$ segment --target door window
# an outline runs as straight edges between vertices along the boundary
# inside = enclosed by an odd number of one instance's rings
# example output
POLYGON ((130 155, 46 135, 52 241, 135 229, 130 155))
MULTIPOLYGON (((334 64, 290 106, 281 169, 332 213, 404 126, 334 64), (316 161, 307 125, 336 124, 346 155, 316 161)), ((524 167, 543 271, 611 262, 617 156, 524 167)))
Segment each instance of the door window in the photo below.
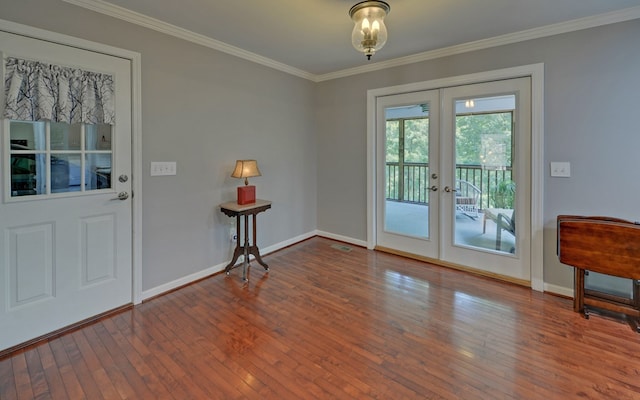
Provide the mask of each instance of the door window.
POLYGON ((430 193, 428 188, 429 178, 429 121, 427 105, 416 104, 398 107, 389 107, 385 109, 386 128, 385 143, 386 198, 385 205, 385 230, 391 232, 422 238, 429 238, 428 228, 429 216, 428 210, 430 193), (399 218, 398 209, 412 207, 412 214, 404 218, 399 218))
POLYGON ((516 107, 516 95, 501 95, 496 96, 461 99, 455 101, 455 163, 456 189, 454 198, 456 214, 454 244, 513 253, 516 251, 515 206, 515 183, 513 174, 514 114, 516 107), (477 234, 482 221, 482 235, 477 234))
POLYGON ((113 156, 112 137, 112 126, 105 124, 71 124, 59 122, 27 121, 11 120, 9 124, 10 147, 5 149, 5 159, 10 160, 10 167, 6 170, 10 176, 6 181, 11 187, 5 192, 10 194, 10 198, 24 198, 48 196, 64 193, 84 194, 99 190, 111 188, 111 172, 113 156))

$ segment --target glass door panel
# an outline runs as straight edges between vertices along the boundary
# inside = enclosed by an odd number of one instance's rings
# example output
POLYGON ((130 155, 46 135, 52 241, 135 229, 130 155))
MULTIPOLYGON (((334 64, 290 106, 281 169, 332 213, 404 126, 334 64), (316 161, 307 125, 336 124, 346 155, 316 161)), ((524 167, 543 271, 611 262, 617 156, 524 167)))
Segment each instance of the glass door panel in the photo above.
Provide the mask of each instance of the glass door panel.
POLYGON ((81 140, 82 130, 80 124, 71 124, 56 122, 50 122, 51 145, 50 143, 51 150, 56 150, 61 151, 72 150, 77 151, 81 150, 81 140))
POLYGON ((379 246, 428 257, 437 257, 439 240, 438 227, 439 214, 438 209, 439 200, 437 184, 437 168, 438 148, 438 122, 439 104, 437 91, 424 91, 414 93, 386 96, 377 99, 376 159, 383 161, 377 163, 376 196, 376 228, 377 242, 379 246))
POLYGON ((515 210, 514 204, 516 183, 513 176, 512 152, 514 141, 514 114, 516 107, 516 98, 514 94, 506 95, 460 99, 455 101, 454 135, 455 145, 455 195, 454 244, 512 253, 516 251, 516 234, 514 214, 515 210))
POLYGON ((386 125, 386 136, 385 151, 386 173, 385 180, 386 184, 385 215, 384 225, 386 231, 425 239, 429 237, 429 192, 428 188, 429 176, 428 150, 429 122, 428 111, 426 105, 415 104, 401 107, 389 107, 385 109, 386 125))
POLYGON ((11 121, 9 130, 10 148, 10 194, 14 197, 35 195, 44 193, 46 189, 46 127, 44 122, 33 122, 11 121))

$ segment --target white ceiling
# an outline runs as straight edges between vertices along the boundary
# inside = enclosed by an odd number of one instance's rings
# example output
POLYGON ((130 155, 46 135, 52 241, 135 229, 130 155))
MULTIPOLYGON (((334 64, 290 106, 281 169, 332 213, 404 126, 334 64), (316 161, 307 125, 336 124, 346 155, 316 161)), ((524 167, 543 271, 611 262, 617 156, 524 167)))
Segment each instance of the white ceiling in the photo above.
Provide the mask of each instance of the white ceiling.
POLYGON ((479 40, 496 43, 515 37, 545 36, 544 32, 556 33, 630 19, 640 18, 640 0, 387 0, 392 9, 385 20, 389 37, 385 46, 369 61, 351 46, 350 36, 353 25, 348 14, 349 9, 357 0, 110 0, 63 0, 72 3, 182 37, 193 37, 196 41, 212 47, 221 47, 250 59, 254 57, 260 62, 311 78, 331 75, 345 70, 367 68, 390 62, 395 59, 462 45, 471 46, 479 40))

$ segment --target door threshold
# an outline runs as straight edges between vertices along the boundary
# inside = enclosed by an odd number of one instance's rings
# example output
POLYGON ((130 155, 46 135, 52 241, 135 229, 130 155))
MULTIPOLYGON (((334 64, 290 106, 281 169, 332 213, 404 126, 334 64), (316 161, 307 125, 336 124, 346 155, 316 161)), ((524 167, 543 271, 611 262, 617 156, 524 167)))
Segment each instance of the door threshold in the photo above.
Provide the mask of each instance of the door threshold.
POLYGON ((454 269, 472 274, 489 278, 526 287, 531 288, 531 282, 527 280, 515 278, 503 275, 476 269, 466 266, 448 262, 432 258, 398 250, 382 246, 375 246, 374 250, 392 254, 432 264, 443 267, 454 269))

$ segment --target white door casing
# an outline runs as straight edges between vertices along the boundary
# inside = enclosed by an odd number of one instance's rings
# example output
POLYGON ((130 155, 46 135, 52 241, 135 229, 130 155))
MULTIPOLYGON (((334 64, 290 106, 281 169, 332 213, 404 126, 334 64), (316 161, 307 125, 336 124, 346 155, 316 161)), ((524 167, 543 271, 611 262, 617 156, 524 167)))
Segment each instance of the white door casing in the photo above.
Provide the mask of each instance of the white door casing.
MULTIPOLYGON (((0 206, 0 337, 0 350, 5 349, 134 301, 132 239, 132 103, 131 60, 3 32, 0 32, 0 51, 4 57, 11 56, 106 73, 114 75, 116 88, 116 123, 114 127, 113 146, 112 189, 77 195, 71 194, 46 198, 16 199, 4 195, 10 184, 4 170, 1 188, 4 201, 0 206), (126 201, 112 200, 120 192, 127 192, 130 196, 126 201), (129 178, 123 182, 117 178, 124 174, 129 178)), ((2 168, 6 171, 9 122, 2 119, 2 168)), ((24 28, 10 25, 20 31, 24 28)))

